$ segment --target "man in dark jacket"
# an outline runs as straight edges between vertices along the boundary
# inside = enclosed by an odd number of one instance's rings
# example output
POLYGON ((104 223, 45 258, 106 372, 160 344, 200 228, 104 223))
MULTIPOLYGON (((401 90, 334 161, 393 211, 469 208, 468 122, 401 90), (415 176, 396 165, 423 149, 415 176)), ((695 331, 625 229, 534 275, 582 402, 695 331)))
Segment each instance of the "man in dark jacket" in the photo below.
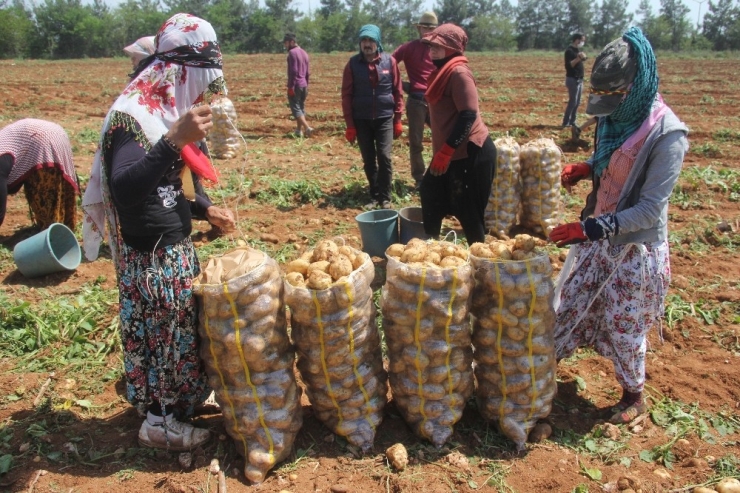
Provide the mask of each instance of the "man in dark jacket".
POLYGON ((351 143, 357 142, 360 148, 366 176, 368 180, 371 200, 364 208, 373 209, 379 206, 385 209, 391 209, 392 162, 391 157, 392 141, 402 134, 401 116, 403 109, 402 86, 400 73, 395 60, 384 52, 380 40, 380 29, 374 25, 364 25, 359 32, 359 53, 351 57, 343 72, 342 91, 342 108, 346 126, 345 138, 351 143))
POLYGON ((584 62, 588 56, 581 50, 586 40, 586 36, 581 33, 575 33, 571 38, 571 43, 564 53, 564 62, 566 74, 565 85, 568 90, 569 100, 564 115, 562 123, 562 127, 572 127, 576 126, 576 121, 577 111, 580 104, 583 84, 584 70, 584 62))

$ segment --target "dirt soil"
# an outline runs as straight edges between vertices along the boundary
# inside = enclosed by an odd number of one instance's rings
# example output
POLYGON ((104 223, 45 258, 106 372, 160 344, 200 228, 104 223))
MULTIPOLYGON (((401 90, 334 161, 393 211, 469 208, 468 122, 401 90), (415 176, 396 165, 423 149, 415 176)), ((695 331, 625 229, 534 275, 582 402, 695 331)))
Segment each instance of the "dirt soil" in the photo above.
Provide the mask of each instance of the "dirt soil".
MULTIPOLYGON (((304 395, 304 425, 297 438, 293 455, 270 473, 263 484, 249 487, 242 473, 244 462, 225 433, 219 413, 198 418, 219 437, 193 454, 193 465, 183 468, 176 455, 139 449, 136 436, 141 420, 125 401, 124 380, 99 381, 94 392, 63 366, 52 374, 19 372, 13 359, 0 360, 0 422, 16 425, 4 451, 14 456, 12 469, 0 477, 0 491, 66 492, 217 491, 217 478, 207 471, 212 458, 219 458, 229 491, 351 492, 412 491, 436 492, 503 491, 533 492, 618 491, 617 480, 632 477, 635 492, 679 490, 715 477, 714 460, 737 452, 738 431, 710 442, 694 433, 677 442, 649 417, 635 428, 620 427, 622 450, 613 456, 593 454, 572 445, 578 438, 601 429, 603 412, 620 397, 611 363, 588 350, 559 365, 557 398, 550 419, 555 432, 547 441, 530 445, 522 455, 490 425, 483 422, 472 400, 447 446, 440 451, 412 434, 390 401, 372 453, 362 456, 317 421, 304 395), (676 458, 672 469, 639 459, 638 453, 666 443, 676 458), (404 471, 394 471, 385 460, 385 448, 400 441, 409 450, 410 464, 404 471), (92 401, 93 408, 58 408, 65 399, 92 401), (37 439, 28 429, 41 421, 50 432, 37 439), (33 401, 50 376, 44 400, 36 407, 33 401), (26 390, 18 400, 5 399, 20 389, 26 390), (600 470, 600 480, 584 472, 593 468, 600 470)), ((311 85, 307 103, 308 119, 317 132, 310 140, 290 137, 294 125, 285 101, 285 55, 226 56, 225 75, 238 115, 238 126, 249 145, 236 158, 215 161, 223 176, 243 175, 249 184, 219 204, 238 210, 240 231, 231 238, 257 240, 270 251, 292 244, 291 258, 325 235, 359 236, 354 219, 366 199, 359 151, 345 142, 339 95, 342 69, 350 54, 312 55, 311 85), (316 202, 279 207, 256 200, 269 184, 266 177, 320 182, 324 197, 316 202)), ((655 403, 666 397, 712 414, 721 412, 740 423, 740 273, 739 198, 717 183, 682 178, 677 189, 686 199, 670 208, 672 294, 691 304, 694 313, 652 331, 647 362, 647 392, 655 403), (712 309, 711 325, 700 315, 712 309)), ((87 181, 100 127, 109 107, 126 83, 127 59, 71 61, 0 61, 5 81, 0 126, 27 116, 59 122, 71 136, 78 174, 87 181)), ((588 157, 593 128, 573 143, 569 130, 558 127, 567 101, 560 53, 540 54, 472 54, 469 59, 478 83, 482 116, 492 134, 512 133, 521 144, 539 136, 553 138, 564 151, 564 163, 588 157)), ((738 106, 736 80, 740 67, 739 59, 685 59, 659 56, 660 89, 666 101, 690 128, 691 148, 684 167, 728 168, 740 172, 736 143, 738 106)), ((114 289, 115 275, 109 257, 82 263, 75 272, 28 280, 8 260, 0 264, 0 288, 15 297, 31 300, 77 293, 82 285, 96 281, 114 289)), ((16 243, 33 234, 23 193, 9 199, 7 216, 0 229, 0 245, 11 252, 16 243)), ((403 137, 393 145, 398 207, 420 203, 411 190, 407 143, 403 137)), ((574 219, 589 189, 585 183, 576 187, 566 218, 574 219)), ((195 221, 194 234, 198 247, 213 241, 206 222, 195 221)), ((557 267, 565 255, 553 249, 551 259, 557 267)), ((109 368, 120 367, 120 354, 112 354, 109 368)))

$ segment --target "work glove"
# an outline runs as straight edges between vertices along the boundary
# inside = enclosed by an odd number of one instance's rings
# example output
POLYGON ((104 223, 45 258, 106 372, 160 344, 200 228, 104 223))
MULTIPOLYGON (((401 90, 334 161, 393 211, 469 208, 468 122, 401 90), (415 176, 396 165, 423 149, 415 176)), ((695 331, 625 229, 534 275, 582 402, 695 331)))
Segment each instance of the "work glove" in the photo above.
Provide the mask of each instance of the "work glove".
POLYGON ((561 184, 568 190, 579 181, 589 176, 591 172, 591 167, 585 163, 577 163, 566 165, 561 172, 561 184))
POLYGON ((581 222, 575 222, 556 226, 549 235, 550 240, 556 243, 557 247, 562 247, 568 245, 585 242, 589 239, 584 232, 584 228, 581 222))
POLYGON ((357 133, 355 128, 348 127, 345 132, 345 138, 349 143, 354 144, 356 139, 357 133))
POLYGON ((403 129, 401 121, 400 120, 394 122, 393 133, 393 137, 394 139, 398 139, 402 134, 403 133, 403 129))
POLYGON ((452 155, 454 154, 455 150, 454 148, 445 143, 439 151, 435 153, 429 168, 430 172, 433 176, 438 176, 444 174, 448 170, 452 155))
POLYGON ((295 95, 295 93, 294 88, 290 87, 292 88, 288 88, 288 96, 290 97, 294 97, 295 95))

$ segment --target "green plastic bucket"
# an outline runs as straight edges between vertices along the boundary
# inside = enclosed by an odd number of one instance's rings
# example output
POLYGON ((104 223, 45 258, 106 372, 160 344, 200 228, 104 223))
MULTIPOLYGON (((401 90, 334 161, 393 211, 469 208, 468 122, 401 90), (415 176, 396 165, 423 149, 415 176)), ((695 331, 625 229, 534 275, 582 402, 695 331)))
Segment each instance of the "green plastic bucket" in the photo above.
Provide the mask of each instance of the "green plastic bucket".
POLYGON ((398 212, 394 210, 381 209, 364 212, 356 216, 356 221, 359 227, 363 246, 362 249, 371 256, 381 257, 385 257, 385 250, 392 244, 398 242, 398 212))
POLYGON ((423 223, 422 207, 407 207, 402 209, 399 211, 400 233, 400 243, 407 244, 412 238, 417 238, 425 240, 431 238, 431 235, 425 234, 423 223))
POLYGON ((59 223, 54 223, 48 228, 16 244, 13 253, 15 263, 18 269, 25 277, 32 278, 62 271, 73 271, 79 266, 81 259, 81 249, 73 233, 66 225, 59 223))

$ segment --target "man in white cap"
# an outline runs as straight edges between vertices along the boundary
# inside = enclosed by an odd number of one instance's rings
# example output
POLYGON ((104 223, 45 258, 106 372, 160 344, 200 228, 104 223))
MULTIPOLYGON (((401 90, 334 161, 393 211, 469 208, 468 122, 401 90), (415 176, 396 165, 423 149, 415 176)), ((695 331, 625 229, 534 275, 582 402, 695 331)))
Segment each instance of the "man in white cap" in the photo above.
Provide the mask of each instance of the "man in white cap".
POLYGON ((427 86, 427 78, 435 68, 429 53, 429 45, 422 43, 421 39, 424 35, 433 31, 439 25, 435 12, 429 11, 422 14, 416 26, 420 38, 402 44, 393 52, 392 57, 399 63, 403 62, 410 82, 403 82, 404 91, 408 94, 406 106, 408 125, 410 159, 412 176, 418 189, 424 174, 425 166, 422 154, 423 150, 423 133, 425 123, 429 124, 429 117, 428 106, 424 96, 427 86))

